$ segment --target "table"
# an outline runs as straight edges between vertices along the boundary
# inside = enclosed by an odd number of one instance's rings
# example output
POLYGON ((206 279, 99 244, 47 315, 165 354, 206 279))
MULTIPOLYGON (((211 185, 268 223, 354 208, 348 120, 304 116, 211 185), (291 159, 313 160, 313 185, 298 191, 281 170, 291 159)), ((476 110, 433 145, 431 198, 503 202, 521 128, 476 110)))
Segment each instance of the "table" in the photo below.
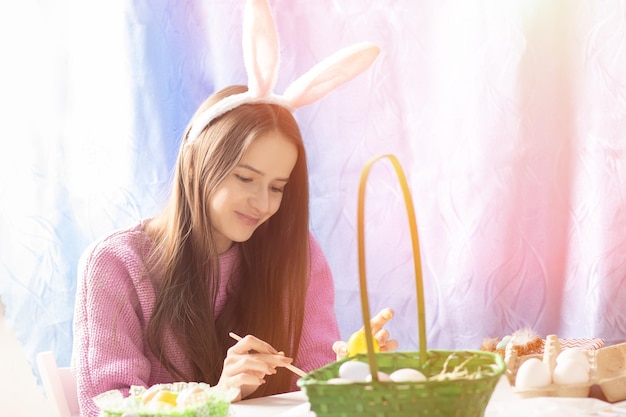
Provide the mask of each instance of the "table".
MULTIPOLYGON (((519 399, 512 390, 506 378, 502 377, 496 387, 485 412, 485 417, 626 417, 626 401, 612 404, 597 398, 567 398, 541 397, 526 399, 519 399)), ((232 405, 233 417, 316 417, 311 411, 305 394, 301 392, 295 392, 273 396, 242 401, 232 405)))

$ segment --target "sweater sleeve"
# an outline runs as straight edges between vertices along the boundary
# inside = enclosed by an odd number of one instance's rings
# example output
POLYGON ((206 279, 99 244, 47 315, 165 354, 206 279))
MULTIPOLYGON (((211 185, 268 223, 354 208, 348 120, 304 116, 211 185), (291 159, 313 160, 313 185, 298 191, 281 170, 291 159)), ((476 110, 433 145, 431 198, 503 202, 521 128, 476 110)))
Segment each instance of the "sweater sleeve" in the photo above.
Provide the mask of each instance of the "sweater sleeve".
MULTIPOLYGON (((340 336, 334 306, 334 283, 330 268, 321 248, 314 237, 310 235, 311 264, 309 282, 305 305, 304 320, 299 350, 295 365, 308 372, 334 361, 336 356, 332 349, 333 342, 340 340, 340 336)), ((293 388, 297 389, 294 381, 293 388)))
POLYGON ((142 279, 142 263, 138 261, 141 257, 131 248, 118 240, 114 242, 106 240, 89 248, 83 255, 79 263, 79 274, 74 323, 74 346, 72 358, 72 366, 77 379, 79 401, 81 416, 94 417, 99 416, 99 411, 91 399, 95 396, 111 389, 120 389, 124 395, 128 395, 128 388, 132 385, 146 385, 150 375, 150 360, 145 356, 142 327, 145 325, 138 298, 153 298, 151 286, 142 279), (135 285, 144 281, 143 287, 135 285), (138 291, 143 292, 148 294, 138 295, 138 291))

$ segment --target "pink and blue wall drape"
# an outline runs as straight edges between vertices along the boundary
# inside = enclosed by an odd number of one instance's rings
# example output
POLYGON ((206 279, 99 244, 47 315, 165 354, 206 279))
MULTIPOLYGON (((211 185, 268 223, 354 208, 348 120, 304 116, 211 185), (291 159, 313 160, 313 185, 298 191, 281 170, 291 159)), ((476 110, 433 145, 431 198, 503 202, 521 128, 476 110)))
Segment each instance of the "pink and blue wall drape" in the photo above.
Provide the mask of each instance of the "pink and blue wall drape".
MULTIPOLYGON (((412 191, 420 237, 426 300, 427 339, 429 348, 478 348, 485 337, 503 336, 524 327, 567 338, 601 337, 612 343, 626 340, 626 58, 626 6, 623 1, 542 0, 395 0, 271 0, 283 53, 276 91, 282 91, 293 79, 339 48, 364 40, 376 42, 383 52, 370 69, 323 100, 296 112, 308 150, 311 190, 311 229, 324 249, 336 279, 336 312, 344 339, 362 325, 358 287, 356 211, 359 176, 365 163, 378 154, 392 153, 400 159, 412 191)), ((61 364, 69 364, 72 339, 71 327, 78 258, 89 242, 155 213, 163 202, 183 128, 198 104, 217 88, 246 81, 240 44, 243 0, 98 2, 69 0, 57 2, 26 0, 0 6, 4 63, 0 72, 3 139, 0 146, 0 291, 8 319, 32 360, 38 350, 54 350, 61 364)), ((394 172, 383 162, 372 171, 367 191, 366 216, 369 291, 372 313, 387 305, 398 313, 388 327, 404 351, 418 348, 412 255, 404 206, 394 172)))

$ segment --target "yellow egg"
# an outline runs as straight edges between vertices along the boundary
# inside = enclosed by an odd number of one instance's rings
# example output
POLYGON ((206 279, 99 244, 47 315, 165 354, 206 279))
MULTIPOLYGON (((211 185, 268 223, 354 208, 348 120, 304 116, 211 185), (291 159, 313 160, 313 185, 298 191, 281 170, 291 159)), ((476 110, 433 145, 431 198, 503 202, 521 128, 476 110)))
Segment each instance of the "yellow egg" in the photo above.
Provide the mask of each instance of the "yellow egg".
POLYGON ((177 405, 177 394, 167 390, 157 391, 150 401, 151 405, 157 403, 160 405, 168 405, 174 407, 177 405))
MULTIPOLYGON (((352 357, 358 354, 367 353, 367 347, 365 331, 363 330, 359 330, 351 335, 347 342, 347 356, 352 357)), ((374 352, 379 352, 380 348, 376 339, 374 337, 373 342, 374 348, 374 352)))

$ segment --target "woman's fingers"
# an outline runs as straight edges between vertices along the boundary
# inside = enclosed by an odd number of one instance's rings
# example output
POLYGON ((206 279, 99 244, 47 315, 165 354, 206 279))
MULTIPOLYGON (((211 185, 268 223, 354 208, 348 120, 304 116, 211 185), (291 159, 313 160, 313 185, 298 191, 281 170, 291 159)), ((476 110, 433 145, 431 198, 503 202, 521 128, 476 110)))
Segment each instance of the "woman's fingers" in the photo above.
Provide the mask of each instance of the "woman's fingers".
POLYGON ((393 317, 394 313, 391 308, 386 308, 382 310, 375 316, 370 320, 370 324, 372 332, 372 334, 377 334, 392 317, 393 317))
MULTIPOLYGON (((284 352, 278 352, 274 347, 263 341, 251 335, 247 335, 228 349, 225 363, 231 358, 238 358, 242 361, 239 365, 243 369, 253 364, 256 366, 261 366, 265 363, 271 371, 271 373, 275 373, 275 367, 283 367, 293 362, 293 359, 285 356, 284 352)), ((259 372, 263 369, 257 369, 259 372)))
POLYGON ((390 334, 387 329, 382 329, 377 333, 376 333, 375 337, 382 352, 388 352, 396 350, 398 348, 398 344, 397 340, 390 339, 390 334))
POLYGON ((259 354, 244 354, 242 355, 228 355, 224 362, 224 367, 229 369, 230 374, 249 371, 261 373, 267 375, 276 374, 276 367, 283 367, 292 362, 292 359, 281 355, 259 354))
POLYGON ((389 340, 390 335, 387 329, 380 329, 375 335, 374 333, 374 337, 378 343, 382 351, 382 347, 386 345, 388 340, 389 340))
POLYGON ((336 355, 336 359, 339 360, 345 358, 347 355, 347 343, 343 341, 337 341, 333 344, 332 348, 336 355))
POLYGON ((381 351, 388 352, 394 351, 398 349, 399 345, 398 341, 394 339, 389 339, 391 340, 388 340, 384 347, 381 347, 381 351))
POLYGON ((393 317, 394 313, 391 308, 385 308, 378 313, 371 321, 372 332, 378 343, 381 351, 386 352, 393 351, 398 348, 398 341, 390 338, 389 330, 383 328, 386 323, 393 317))
POLYGON ((276 367, 280 366, 284 366, 293 360, 280 355, 260 354, 228 354, 224 362, 224 367, 218 384, 222 389, 235 388, 240 389, 242 398, 244 398, 252 393, 261 385, 265 383, 265 377, 276 373, 276 367))
POLYGON ((240 387, 245 385, 250 386, 259 386, 265 383, 264 378, 254 373, 250 372, 244 373, 239 373, 232 375, 229 379, 229 385, 232 387, 240 387))
POLYGON ((293 362, 293 359, 285 356, 270 345, 254 336, 248 335, 240 340, 228 349, 219 383, 217 384, 224 388, 239 388, 241 391, 241 397, 245 397, 253 392, 261 385, 265 383, 265 377, 277 373, 276 367, 283 367, 293 362))
POLYGON ((279 354, 279 352, 273 347, 267 343, 251 335, 247 335, 233 345, 228 351, 231 353, 242 354, 246 354, 253 350, 260 353, 279 354))

